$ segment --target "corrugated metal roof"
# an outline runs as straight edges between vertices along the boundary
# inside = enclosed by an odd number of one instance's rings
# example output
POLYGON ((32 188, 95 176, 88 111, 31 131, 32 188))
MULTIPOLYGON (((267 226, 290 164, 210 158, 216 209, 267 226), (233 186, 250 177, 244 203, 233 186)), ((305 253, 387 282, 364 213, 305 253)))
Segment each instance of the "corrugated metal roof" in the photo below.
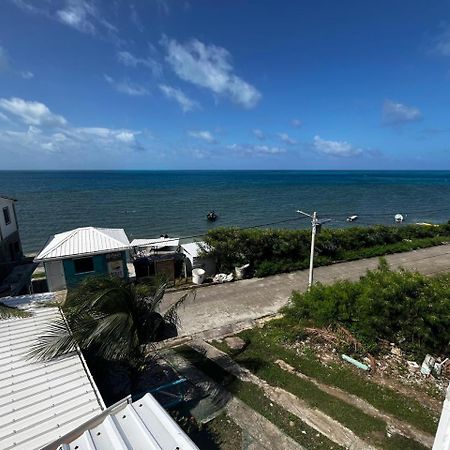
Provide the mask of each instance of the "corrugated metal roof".
POLYGON ((147 239, 135 239, 130 243, 131 247, 151 247, 157 249, 168 247, 178 247, 180 239, 178 238, 169 238, 159 237, 161 238, 147 239))
POLYGON ((5 304, 28 310, 32 313, 32 317, 0 320, 0 449, 30 450, 39 448, 63 435, 101 412, 104 407, 103 402, 81 355, 75 352, 71 353, 64 357, 47 362, 32 361, 28 357, 28 353, 38 337, 42 335, 53 320, 62 317, 58 308, 39 306, 39 302, 54 301, 56 297, 50 294, 37 294, 31 296, 9 297, 1 298, 5 304))
POLYGON ((66 258, 75 256, 95 254, 128 249, 130 245, 129 241, 123 229, 110 229, 104 228, 84 227, 57 234, 50 238, 42 251, 36 256, 35 261, 43 261, 66 258))
POLYGON ((85 431, 76 438, 66 442, 63 437, 59 450, 134 450, 140 449, 157 450, 198 450, 198 448, 154 398, 151 394, 147 393, 139 400, 132 403, 124 403, 122 408, 114 411, 99 424, 94 417, 93 421, 96 425, 85 431))
POLYGON ((203 248, 207 250, 208 252, 211 248, 203 241, 199 241, 201 242, 195 242, 183 244, 181 246, 188 254, 194 258, 198 257, 198 256, 203 250, 203 248))

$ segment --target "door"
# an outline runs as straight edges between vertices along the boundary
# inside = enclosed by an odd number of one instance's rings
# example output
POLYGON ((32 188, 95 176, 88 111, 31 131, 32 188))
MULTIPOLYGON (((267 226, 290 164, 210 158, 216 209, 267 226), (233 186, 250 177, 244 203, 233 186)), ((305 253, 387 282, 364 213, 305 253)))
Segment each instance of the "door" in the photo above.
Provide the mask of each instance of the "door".
POLYGON ((63 264, 61 260, 57 261, 46 262, 45 265, 48 287, 50 292, 53 292, 66 289, 66 283, 64 271, 63 264))

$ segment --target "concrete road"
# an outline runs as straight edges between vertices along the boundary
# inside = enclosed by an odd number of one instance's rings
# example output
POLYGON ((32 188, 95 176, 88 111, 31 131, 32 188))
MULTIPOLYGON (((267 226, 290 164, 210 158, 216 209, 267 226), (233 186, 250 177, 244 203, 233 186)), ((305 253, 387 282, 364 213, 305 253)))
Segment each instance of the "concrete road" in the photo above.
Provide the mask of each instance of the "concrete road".
MULTIPOLYGON (((257 278, 219 285, 208 286, 197 289, 195 301, 189 301, 178 311, 181 322, 180 335, 187 335, 215 328, 248 319, 255 319, 270 314, 275 313, 286 304, 293 290, 305 291, 307 287, 308 271, 304 270, 265 278, 257 278)), ((392 269, 402 268, 416 270, 427 275, 434 275, 439 273, 450 272, 450 244, 419 250, 385 256, 392 269)), ((329 284, 341 279, 358 280, 367 270, 377 268, 379 257, 315 268, 314 273, 315 281, 319 281, 325 284, 329 284)), ((162 308, 164 310, 184 293, 174 292, 166 294, 162 308)))

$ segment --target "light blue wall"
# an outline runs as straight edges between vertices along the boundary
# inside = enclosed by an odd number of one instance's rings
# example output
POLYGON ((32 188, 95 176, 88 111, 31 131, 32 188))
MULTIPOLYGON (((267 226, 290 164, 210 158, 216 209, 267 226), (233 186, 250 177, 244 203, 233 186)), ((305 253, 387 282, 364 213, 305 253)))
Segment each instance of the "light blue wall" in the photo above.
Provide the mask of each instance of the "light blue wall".
MULTIPOLYGON (((84 279, 88 277, 93 276, 108 275, 108 270, 106 254, 93 255, 94 265, 94 272, 78 274, 75 273, 75 267, 74 263, 72 259, 67 259, 63 260, 63 264, 66 282, 68 288, 76 286, 79 283, 84 279)), ((126 264, 126 251, 121 252, 124 269, 125 279, 129 278, 126 264)))

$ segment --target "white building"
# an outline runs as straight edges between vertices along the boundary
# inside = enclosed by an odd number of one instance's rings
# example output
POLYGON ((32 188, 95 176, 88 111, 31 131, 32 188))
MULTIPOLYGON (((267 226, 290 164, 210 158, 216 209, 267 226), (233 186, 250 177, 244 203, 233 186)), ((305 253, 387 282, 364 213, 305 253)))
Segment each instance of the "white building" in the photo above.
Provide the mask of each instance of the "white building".
POLYGON ((6 196, 0 195, 0 280, 6 276, 11 270, 14 265, 14 263, 22 259, 22 249, 19 234, 15 205, 16 200, 6 196))
POLYGON ((141 398, 132 403, 129 397, 113 405, 101 414, 41 450, 104 450, 139 450, 143 449, 156 450, 199 450, 198 448, 164 409, 160 405, 151 394, 147 393, 141 398))
POLYGON ((433 450, 450 450, 450 383, 447 389, 446 397, 444 402, 442 411, 433 447, 433 450))
POLYGON ((192 273, 192 269, 199 268, 205 270, 205 275, 209 277, 215 275, 216 271, 216 262, 215 257, 203 254, 208 251, 208 245, 204 242, 193 242, 191 243, 182 244, 181 247, 182 251, 186 257, 186 268, 188 276, 192 273))
POLYGON ((127 259, 130 243, 123 229, 112 229, 88 227, 83 227, 57 234, 49 238, 45 246, 36 257, 34 261, 44 263, 49 291, 53 292, 65 289, 76 285, 88 276, 101 275, 113 275, 128 279, 127 259))
POLYGON ((81 353, 75 351, 63 357, 47 362, 29 360, 28 356, 31 349, 53 320, 61 318, 60 310, 55 307, 39 307, 40 302, 56 301, 53 294, 37 294, 32 296, 6 297, 1 299, 5 304, 23 309, 31 313, 31 317, 0 320, 0 449, 5 450, 31 450, 40 448, 61 436, 102 412, 106 408, 81 353))
POLYGON ((162 450, 199 450, 196 446, 152 396, 148 393, 132 404, 128 397, 107 409, 81 352, 76 350, 64 356, 46 362, 30 359, 29 353, 54 320, 61 319, 62 313, 57 307, 42 306, 42 302, 56 302, 55 294, 49 293, 1 298, 6 305, 23 309, 31 313, 30 317, 0 320, 0 450, 71 450, 123 450, 157 449, 162 450))

